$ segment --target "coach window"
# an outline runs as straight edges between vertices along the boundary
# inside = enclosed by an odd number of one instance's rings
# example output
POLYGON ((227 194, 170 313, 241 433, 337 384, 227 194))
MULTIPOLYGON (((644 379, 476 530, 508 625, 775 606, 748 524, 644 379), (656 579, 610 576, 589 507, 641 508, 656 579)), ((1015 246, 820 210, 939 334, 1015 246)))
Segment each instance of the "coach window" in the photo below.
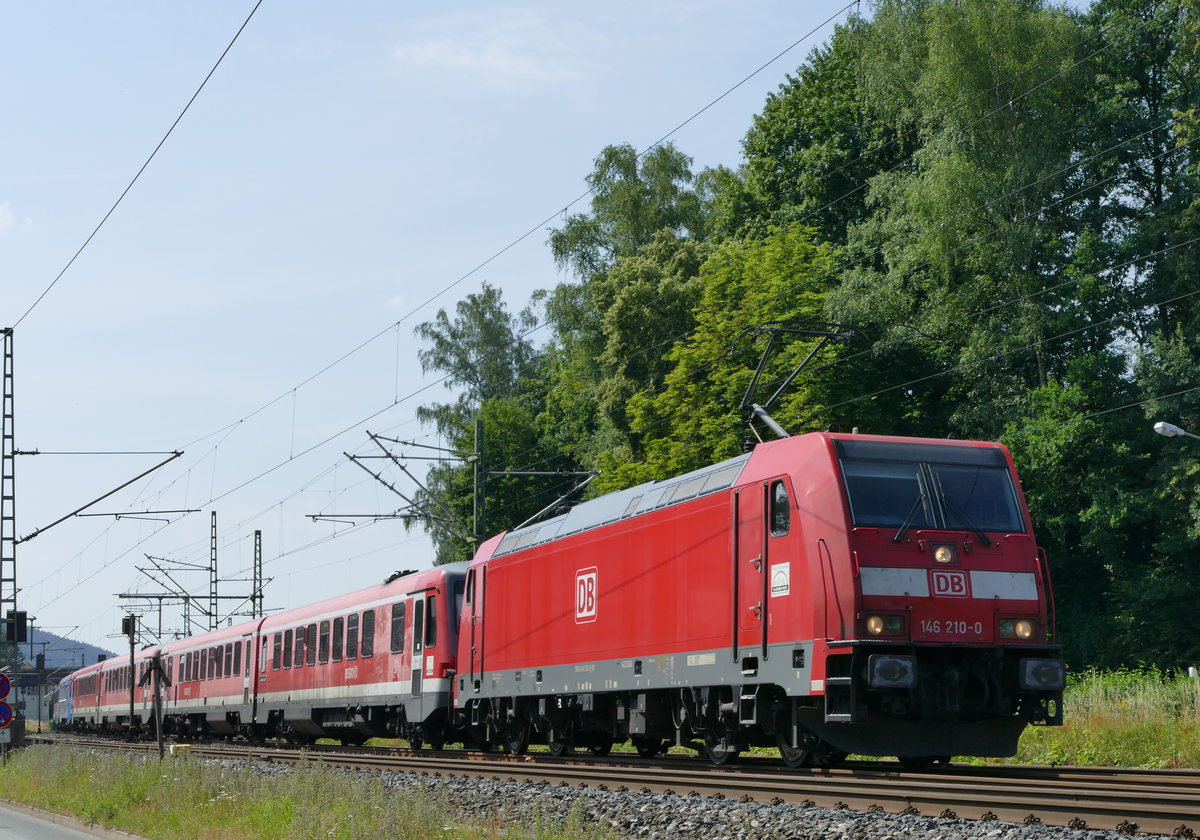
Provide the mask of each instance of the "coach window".
POLYGON ((182 680, 190 682, 192 681, 193 667, 193 654, 189 651, 185 657, 180 657, 184 660, 183 665, 184 671, 182 680))
POLYGON ((391 616, 391 628, 390 635, 391 639, 390 650, 393 654, 402 653, 404 645, 404 640, 406 605, 403 601, 392 605, 391 616))
POLYGON ((322 664, 329 662, 330 635, 330 622, 327 620, 320 623, 319 634, 319 638, 318 661, 322 664))
POLYGON ((207 649, 202 649, 200 653, 199 680, 206 680, 206 673, 208 662, 208 653, 207 649))
POLYGON ((361 654, 362 658, 367 658, 371 657, 373 653, 374 637, 374 610, 367 610, 363 612, 362 621, 361 648, 361 654))
POLYGON ((790 531, 790 504, 785 484, 782 480, 778 480, 773 483, 771 493, 771 536, 784 536, 790 531))
POLYGON ((296 627, 294 634, 294 652, 293 665, 298 668, 304 665, 305 632, 303 627, 296 627))
POLYGON ((332 631, 332 661, 338 662, 342 661, 344 631, 344 618, 338 617, 333 620, 332 631))
POLYGON ((289 629, 283 632, 283 652, 282 656, 284 669, 290 669, 292 666, 292 630, 289 629))
POLYGON ((437 620, 436 597, 434 594, 430 594, 427 599, 426 605, 425 628, 425 645, 426 649, 435 647, 437 636, 437 620))
POLYGON ((353 660, 357 658, 359 619, 358 613, 347 616, 346 660, 353 660))
MULTIPOLYGON (((233 676, 241 676, 242 645, 240 641, 234 646, 233 653, 233 676)), ((247 665, 249 671, 249 643, 247 643, 247 665)))
MULTIPOLYGON (((225 657, 224 661, 225 665, 225 674, 227 677, 233 675, 233 643, 231 642, 225 644, 225 657)), ((240 642, 238 646, 240 647, 240 642)))
POLYGON ((272 655, 272 670, 277 671, 280 669, 281 665, 283 634, 279 632, 273 634, 272 655))
POLYGON ((221 669, 221 664, 222 654, 220 646, 216 646, 211 650, 209 660, 209 671, 208 676, 210 680, 216 679, 220 678, 222 674, 221 669))
POLYGON ((307 626, 306 653, 306 664, 311 666, 316 664, 317 646, 317 625, 315 622, 307 626))
POLYGON ((220 679, 224 675, 223 666, 224 659, 222 646, 218 645, 213 650, 213 658, 215 661, 215 678, 220 679))
POLYGON ((418 597, 414 599, 413 622, 413 637, 412 648, 414 657, 422 652, 424 637, 424 619, 423 600, 418 597))

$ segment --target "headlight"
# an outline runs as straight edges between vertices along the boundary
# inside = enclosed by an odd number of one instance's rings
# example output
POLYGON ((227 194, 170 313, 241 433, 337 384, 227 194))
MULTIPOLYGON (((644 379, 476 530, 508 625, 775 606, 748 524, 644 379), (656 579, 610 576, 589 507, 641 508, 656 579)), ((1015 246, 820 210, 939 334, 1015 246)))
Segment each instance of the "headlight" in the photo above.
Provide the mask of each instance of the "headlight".
POLYGON ((865 624, 868 635, 875 636, 901 637, 905 635, 905 622, 902 616, 894 615, 872 615, 867 617, 865 624))
POLYGON ((1034 659, 1030 658, 1019 660, 1019 684, 1022 689, 1045 690, 1055 691, 1064 689, 1065 683, 1065 667, 1062 660, 1054 659, 1034 659))
POLYGON ((955 548, 950 545, 937 545, 934 550, 934 561, 940 564, 948 564, 957 562, 957 558, 955 548))
POLYGON ((1032 621, 1025 619, 1001 619, 997 624, 998 636, 1002 639, 1015 639, 1028 640, 1033 637, 1034 629, 1034 625, 1032 621))
POLYGON ((917 666, 916 658, 912 656, 871 655, 868 659, 868 685, 873 688, 909 688, 914 685, 917 666))

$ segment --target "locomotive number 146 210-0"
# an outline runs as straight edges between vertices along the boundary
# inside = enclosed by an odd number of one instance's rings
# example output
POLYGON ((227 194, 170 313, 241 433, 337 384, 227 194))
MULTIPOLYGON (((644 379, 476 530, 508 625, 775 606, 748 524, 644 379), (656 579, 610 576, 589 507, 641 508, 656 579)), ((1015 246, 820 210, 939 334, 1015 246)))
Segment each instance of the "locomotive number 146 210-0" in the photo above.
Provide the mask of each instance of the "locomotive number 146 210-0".
POLYGON ((923 619, 919 623, 919 629, 922 634, 961 636, 973 635, 977 637, 983 637, 983 623, 978 621, 923 619))

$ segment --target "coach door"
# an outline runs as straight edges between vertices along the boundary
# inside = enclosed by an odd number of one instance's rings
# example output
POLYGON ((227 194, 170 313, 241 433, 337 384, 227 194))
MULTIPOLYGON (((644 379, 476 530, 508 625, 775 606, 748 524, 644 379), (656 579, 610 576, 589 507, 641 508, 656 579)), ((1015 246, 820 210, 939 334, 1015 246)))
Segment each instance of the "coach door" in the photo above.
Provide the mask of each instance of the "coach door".
POLYGON ((765 483, 760 487, 741 488, 734 493, 735 551, 733 578, 735 593, 736 614, 734 620, 733 654, 735 659, 746 664, 745 657, 758 657, 760 650, 765 653, 764 621, 767 541, 764 514, 769 485, 765 483))
POLYGON ((421 704, 423 664, 424 660, 424 628, 425 606, 423 594, 417 594, 413 599, 411 612, 413 619, 412 627, 411 688, 412 703, 406 704, 411 711, 415 708, 417 715, 416 720, 423 719, 421 704))

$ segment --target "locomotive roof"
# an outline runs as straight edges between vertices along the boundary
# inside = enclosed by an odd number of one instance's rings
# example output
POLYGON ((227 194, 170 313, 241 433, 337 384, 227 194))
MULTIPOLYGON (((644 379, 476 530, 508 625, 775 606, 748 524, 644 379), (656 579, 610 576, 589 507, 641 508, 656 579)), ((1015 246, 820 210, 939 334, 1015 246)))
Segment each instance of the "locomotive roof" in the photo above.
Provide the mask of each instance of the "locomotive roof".
POLYGON ((631 488, 603 495, 578 504, 566 514, 508 532, 491 555, 497 557, 584 531, 606 524, 636 516, 729 488, 735 483, 750 458, 750 452, 673 478, 648 482, 631 488))

